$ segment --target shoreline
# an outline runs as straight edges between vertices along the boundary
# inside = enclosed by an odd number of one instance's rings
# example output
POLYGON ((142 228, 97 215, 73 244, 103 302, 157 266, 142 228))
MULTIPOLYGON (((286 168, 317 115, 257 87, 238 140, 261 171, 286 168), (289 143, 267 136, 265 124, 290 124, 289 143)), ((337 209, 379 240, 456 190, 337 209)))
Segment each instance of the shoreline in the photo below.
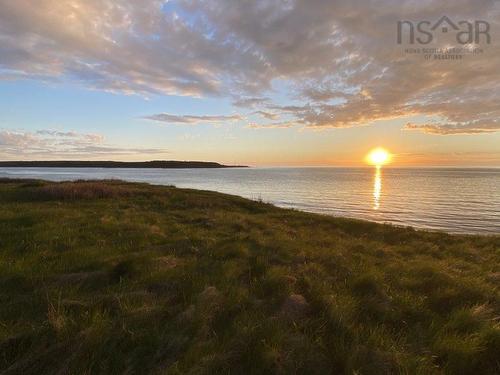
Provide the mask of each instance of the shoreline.
MULTIPOLYGON (((496 236, 500 234, 492 231, 457 228, 455 230, 451 228, 450 229, 435 227, 430 227, 407 224, 400 222, 394 222, 389 218, 386 220, 378 220, 362 217, 362 215, 340 215, 328 212, 319 208, 302 208, 300 202, 288 202, 282 203, 271 200, 263 199, 256 194, 255 196, 243 195, 232 192, 226 192, 213 189, 185 186, 181 186, 180 189, 186 189, 207 191, 235 196, 250 200, 256 202, 265 202, 273 205, 279 208, 288 209, 335 218, 344 218, 364 221, 384 225, 390 225, 399 228, 405 228, 409 227, 415 230, 423 230, 421 231, 444 233, 454 235, 489 236, 496 236)), ((21 175, 11 175, 13 176, 1 177, 0 179, 27 180, 37 180, 49 182, 54 182, 89 181, 104 181, 109 180, 127 183, 141 183, 159 187, 164 186, 173 186, 177 187, 176 183, 171 184, 144 180, 140 179, 134 180, 133 179, 127 180, 120 177, 112 178, 87 178, 59 179, 50 179, 46 180, 42 177, 29 177, 21 175)))
POLYGON ((13 177, 0 177, 0 179, 15 180, 28 180, 58 183, 80 181, 87 181, 98 182, 113 181, 127 183, 137 183, 160 187, 171 186, 181 189, 195 190, 205 191, 233 196, 249 200, 255 202, 263 202, 274 206, 281 209, 290 210, 319 215, 328 217, 346 219, 359 220, 382 225, 389 225, 398 228, 410 228, 421 231, 443 233, 453 235, 488 236, 498 236, 500 233, 485 231, 479 231, 458 229, 455 231, 442 228, 432 228, 401 223, 391 222, 390 220, 384 221, 378 221, 352 215, 340 215, 326 212, 322 210, 318 210, 303 208, 297 203, 293 204, 282 204, 260 198, 240 195, 236 193, 220 191, 212 189, 206 189, 194 187, 184 186, 179 187, 174 184, 157 183, 148 181, 136 180, 127 180, 120 178, 77 178, 65 180, 53 179, 48 179, 17 176, 13 177))

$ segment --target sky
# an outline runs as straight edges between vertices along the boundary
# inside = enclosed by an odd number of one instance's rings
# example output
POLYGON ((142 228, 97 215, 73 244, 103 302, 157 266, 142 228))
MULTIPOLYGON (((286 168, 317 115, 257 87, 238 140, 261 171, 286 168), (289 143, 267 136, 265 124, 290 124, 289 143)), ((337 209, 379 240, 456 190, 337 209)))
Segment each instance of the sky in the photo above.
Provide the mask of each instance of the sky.
POLYGON ((360 166, 370 149, 383 146, 392 153, 394 166, 500 166, 500 0, 428 0, 412 1, 390 0, 252 0, 0 0, 0 160, 203 160, 257 166, 360 166), (411 44, 409 23, 397 25, 402 21, 413 22, 415 36, 411 44), (402 34, 398 44, 398 26, 402 34))

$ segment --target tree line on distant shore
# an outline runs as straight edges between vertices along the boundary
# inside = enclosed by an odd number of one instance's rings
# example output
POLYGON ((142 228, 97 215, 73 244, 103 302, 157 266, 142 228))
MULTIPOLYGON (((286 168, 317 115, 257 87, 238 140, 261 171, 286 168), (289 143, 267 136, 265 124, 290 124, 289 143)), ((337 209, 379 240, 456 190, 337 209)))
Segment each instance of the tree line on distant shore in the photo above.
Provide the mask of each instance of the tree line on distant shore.
POLYGON ((156 160, 158 161, 134 162, 104 161, 0 161, 0 167, 43 167, 47 168, 51 167, 68 168, 224 168, 245 167, 247 166, 231 166, 225 165, 215 162, 191 161, 170 161, 156 160))

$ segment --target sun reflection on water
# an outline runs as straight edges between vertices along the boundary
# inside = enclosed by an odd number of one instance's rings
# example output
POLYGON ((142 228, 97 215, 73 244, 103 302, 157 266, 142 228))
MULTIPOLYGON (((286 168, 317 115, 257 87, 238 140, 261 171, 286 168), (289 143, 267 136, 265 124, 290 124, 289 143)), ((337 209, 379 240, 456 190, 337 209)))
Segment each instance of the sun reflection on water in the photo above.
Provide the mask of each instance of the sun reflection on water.
POLYGON ((378 210, 380 206, 380 200, 382 188, 382 183, 381 166, 377 164, 375 171, 373 194, 374 203, 373 208, 374 210, 378 210))

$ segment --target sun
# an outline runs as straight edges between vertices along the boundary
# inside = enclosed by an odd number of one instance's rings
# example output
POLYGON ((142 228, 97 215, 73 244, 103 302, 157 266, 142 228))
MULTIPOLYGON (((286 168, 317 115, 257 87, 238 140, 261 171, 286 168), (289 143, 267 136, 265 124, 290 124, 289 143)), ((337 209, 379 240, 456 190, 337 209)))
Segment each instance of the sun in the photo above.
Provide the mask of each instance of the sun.
POLYGON ((388 151, 383 148, 379 147, 374 149, 370 151, 366 158, 367 163, 372 164, 370 165, 380 166, 384 165, 390 162, 391 156, 391 155, 388 151))

